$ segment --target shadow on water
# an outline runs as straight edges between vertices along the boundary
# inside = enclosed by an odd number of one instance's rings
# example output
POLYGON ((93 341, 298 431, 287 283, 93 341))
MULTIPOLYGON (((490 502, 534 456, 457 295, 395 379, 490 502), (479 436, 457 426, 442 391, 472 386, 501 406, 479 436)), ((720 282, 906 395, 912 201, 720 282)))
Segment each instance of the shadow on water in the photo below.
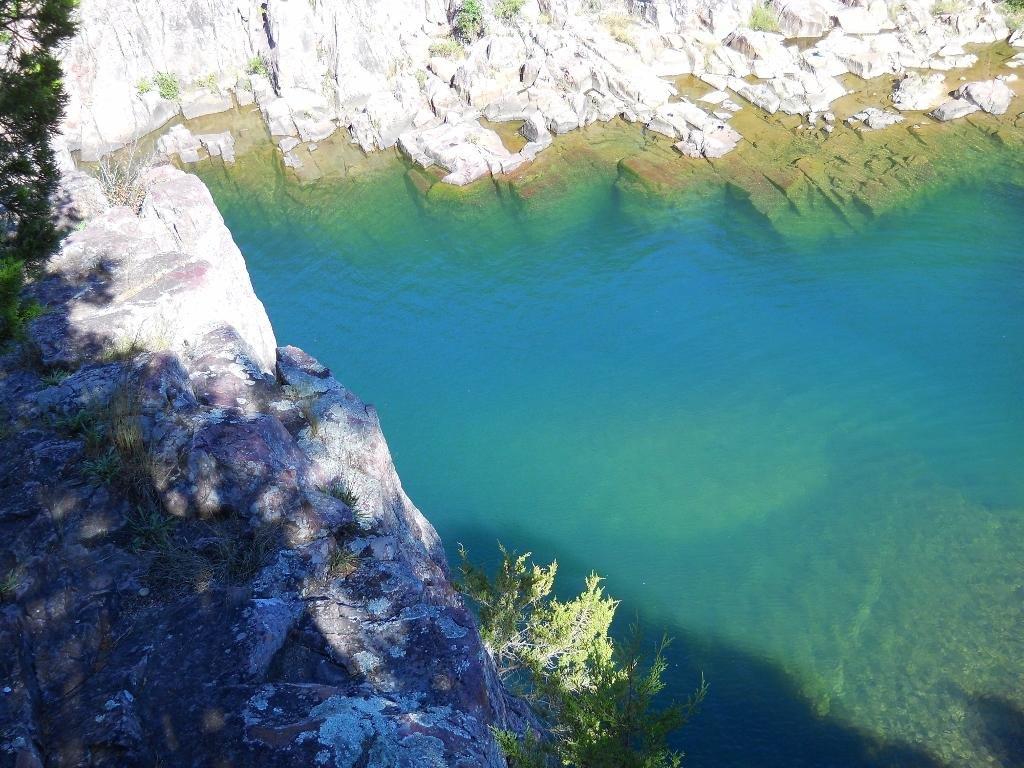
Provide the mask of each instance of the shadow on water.
MULTIPOLYGON (((678 625, 664 624, 658 618, 640 617, 653 645, 663 631, 674 640, 669 652, 668 689, 682 700, 694 689, 703 673, 711 689, 700 712, 682 733, 677 746, 686 752, 685 765, 694 768, 758 767, 769 768, 945 768, 944 764, 916 745, 884 740, 830 717, 820 715, 791 678, 774 663, 731 646, 720 638, 700 636, 678 625)), ((978 701, 992 738, 1000 741, 1004 752, 1020 755, 1024 716, 1002 700, 985 699, 978 701)), ((495 542, 490 533, 476 529, 446 532, 445 539, 451 549, 463 542, 473 559, 491 569, 497 564, 495 542)), ((563 551, 558 554, 563 599, 579 586, 577 576, 591 569, 574 555, 563 551)), ((502 542, 512 549, 533 551, 538 561, 546 562, 553 558, 554 544, 537 539, 526 543, 506 537, 502 542)), ((620 629, 635 616, 628 605, 620 605, 617 623, 620 629)), ((609 593, 616 595, 615 584, 610 584, 609 593)))
POLYGON ((971 715, 976 721, 975 727, 991 751, 1005 768, 1024 768, 1024 713, 1018 705, 1000 696, 983 695, 971 698, 969 710, 971 715))

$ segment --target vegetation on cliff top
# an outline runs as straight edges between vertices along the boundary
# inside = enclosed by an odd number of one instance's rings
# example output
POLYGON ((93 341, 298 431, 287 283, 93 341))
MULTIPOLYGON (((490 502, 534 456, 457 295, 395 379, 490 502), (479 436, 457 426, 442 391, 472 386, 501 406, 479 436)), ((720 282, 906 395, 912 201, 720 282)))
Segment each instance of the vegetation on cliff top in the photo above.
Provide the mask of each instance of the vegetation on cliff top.
POLYGON ((514 768, 542 768, 555 765, 582 768, 667 768, 681 765, 682 754, 668 747, 668 737, 683 726, 699 706, 708 689, 705 681, 687 701, 656 710, 655 701, 664 688, 663 675, 667 667, 664 652, 670 641, 664 637, 651 658, 645 658, 640 630, 634 627, 627 642, 618 644, 608 635, 618 603, 604 592, 600 577, 591 573, 581 594, 565 602, 551 596, 558 565, 536 566, 528 553, 520 556, 501 547, 502 562, 493 581, 483 569, 469 561, 465 548, 460 548, 460 581, 457 587, 477 606, 481 636, 505 684, 526 700, 547 734, 498 732, 499 741, 514 768))
POLYGON ((59 175, 50 138, 62 115, 66 99, 63 88, 61 67, 54 54, 60 44, 74 33, 74 25, 71 16, 78 0, 20 0, 0 3, 0 31, 7 47, 0 55, 0 342, 17 334, 30 311, 20 303, 24 264, 45 257, 58 243, 58 234, 51 217, 51 197, 57 186, 59 175))

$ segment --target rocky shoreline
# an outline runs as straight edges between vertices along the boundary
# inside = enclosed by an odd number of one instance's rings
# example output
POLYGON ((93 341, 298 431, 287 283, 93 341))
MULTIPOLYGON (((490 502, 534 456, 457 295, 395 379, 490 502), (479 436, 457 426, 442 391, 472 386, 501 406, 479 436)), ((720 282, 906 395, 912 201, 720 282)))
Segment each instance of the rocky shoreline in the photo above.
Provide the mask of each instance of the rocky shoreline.
MULTIPOLYGON (((82 32, 64 56, 71 102, 64 132, 66 147, 87 162, 155 130, 176 116, 192 119, 237 108, 257 110, 289 167, 302 168, 307 153, 341 129, 364 153, 395 147, 423 168, 436 169, 444 182, 459 185, 521 169, 549 147, 553 136, 621 117, 671 141, 679 155, 717 160, 748 139, 735 118, 745 111, 796 117, 806 128, 830 134, 841 121, 860 130, 876 130, 922 117, 930 122, 958 119, 977 111, 1004 115, 1014 97, 1015 68, 1024 62, 1024 35, 1008 27, 1002 7, 985 0, 936 5, 929 0, 898 1, 776 0, 762 7, 749 0, 726 0, 696 4, 672 0, 625 1, 527 0, 512 18, 504 18, 487 2, 483 35, 473 41, 457 41, 458 2, 403 0, 378 6, 359 0, 325 4, 221 2, 156 9, 122 0, 92 0, 82 6, 82 32), (897 79, 887 103, 845 114, 836 104, 877 78, 897 79), (519 123, 526 143, 512 152, 483 121, 519 123), (982 45, 1006 45, 998 71, 974 72, 982 45), (682 94, 673 80, 689 75, 704 85, 703 93, 682 94)), ((231 160, 231 136, 189 136, 179 133, 166 136, 160 151, 188 163, 209 155, 231 160)))
POLYGON ((324 366, 294 347, 278 347, 262 305, 252 291, 245 265, 206 188, 197 178, 165 165, 149 172, 141 213, 106 205, 95 181, 73 174, 67 178, 63 213, 77 225, 29 291, 45 310, 31 325, 27 341, 0 359, 0 404, 6 425, 0 462, 3 599, 0 611, 0 661, 0 763, 7 765, 171 765, 504 766, 490 727, 517 727, 516 702, 504 694, 471 616, 453 587, 438 536, 402 490, 374 410, 337 382, 324 366))

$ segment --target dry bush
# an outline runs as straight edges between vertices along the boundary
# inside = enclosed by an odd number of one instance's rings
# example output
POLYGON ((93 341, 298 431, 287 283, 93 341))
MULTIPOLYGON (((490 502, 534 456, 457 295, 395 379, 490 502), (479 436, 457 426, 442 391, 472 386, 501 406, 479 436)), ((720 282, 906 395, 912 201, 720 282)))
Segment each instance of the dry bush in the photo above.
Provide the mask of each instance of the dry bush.
POLYGON ((101 159, 98 168, 98 178, 111 205, 128 207, 137 213, 141 210, 146 191, 144 180, 145 174, 154 166, 154 154, 141 152, 137 141, 132 141, 116 154, 107 155, 101 159))

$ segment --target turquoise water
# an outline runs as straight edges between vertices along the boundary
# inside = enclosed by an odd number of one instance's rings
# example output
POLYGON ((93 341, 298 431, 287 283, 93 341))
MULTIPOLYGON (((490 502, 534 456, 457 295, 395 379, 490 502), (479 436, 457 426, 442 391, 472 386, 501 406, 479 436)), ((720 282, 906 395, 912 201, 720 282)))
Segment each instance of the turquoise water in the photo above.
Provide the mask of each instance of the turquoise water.
POLYGON ((858 231, 797 240, 778 235, 745 200, 721 189, 665 207, 625 190, 604 174, 526 206, 507 194, 477 194, 463 204, 425 200, 394 160, 361 180, 334 180, 303 187, 286 180, 269 159, 243 171, 204 170, 282 343, 298 344, 330 366, 340 380, 377 406, 403 483, 451 549, 463 541, 478 559, 493 559, 495 541, 560 562, 563 591, 578 589, 590 568, 603 573, 624 617, 674 635, 672 681, 685 696, 703 670, 712 688, 706 707, 682 738, 689 766, 987 766, 1024 764, 1024 226, 1024 188, 995 178, 934 188, 858 231))

